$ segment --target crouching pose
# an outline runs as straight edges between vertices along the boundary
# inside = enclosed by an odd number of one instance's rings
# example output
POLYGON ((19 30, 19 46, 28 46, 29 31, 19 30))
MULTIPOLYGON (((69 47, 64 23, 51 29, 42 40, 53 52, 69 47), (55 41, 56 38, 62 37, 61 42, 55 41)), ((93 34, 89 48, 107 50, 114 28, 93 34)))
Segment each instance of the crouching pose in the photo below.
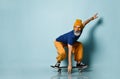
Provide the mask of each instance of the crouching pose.
POLYGON ((73 26, 73 30, 69 32, 59 36, 54 42, 56 48, 58 53, 58 56, 56 57, 57 61, 58 62, 54 65, 57 67, 59 67, 62 60, 63 60, 67 57, 66 56, 67 53, 66 53, 64 48, 66 47, 68 48, 68 73, 71 73, 72 67, 72 59, 71 61, 72 57, 71 59, 72 55, 71 56, 72 52, 74 55, 74 59, 76 62, 76 66, 82 67, 86 67, 88 65, 86 65, 81 62, 83 57, 83 47, 82 43, 77 41, 81 34, 83 30, 83 29, 86 25, 87 24, 91 21, 97 18, 97 13, 91 17, 83 22, 81 21, 83 20, 77 19, 76 20, 73 26))

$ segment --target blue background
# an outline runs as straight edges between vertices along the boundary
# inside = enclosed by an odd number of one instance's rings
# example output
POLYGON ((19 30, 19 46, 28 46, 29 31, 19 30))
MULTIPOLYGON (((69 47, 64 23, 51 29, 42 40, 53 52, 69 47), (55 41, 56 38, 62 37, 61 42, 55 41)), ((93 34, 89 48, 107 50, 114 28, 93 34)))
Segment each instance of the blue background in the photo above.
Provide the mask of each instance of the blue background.
POLYGON ((72 79, 80 78, 99 79, 119 79, 120 69, 120 56, 120 52, 119 54, 120 48, 120 35, 119 37, 120 31, 119 32, 120 26, 120 15, 119 5, 120 1, 118 0, 0 0, 0 79, 42 79, 40 78, 49 79, 67 78, 72 79), (87 19, 96 13, 97 11, 98 13, 99 18, 93 21, 86 25, 81 37, 79 39, 84 45, 84 57, 83 62, 88 64, 90 66, 88 72, 83 72, 82 74, 78 74, 76 70, 72 75, 67 75, 67 72, 63 72, 65 76, 59 75, 57 75, 57 72, 53 72, 55 71, 49 67, 51 66, 49 65, 57 63, 55 58, 57 54, 53 42, 54 41, 56 37, 73 29, 73 25, 74 21, 78 18, 82 19, 83 21, 87 19))

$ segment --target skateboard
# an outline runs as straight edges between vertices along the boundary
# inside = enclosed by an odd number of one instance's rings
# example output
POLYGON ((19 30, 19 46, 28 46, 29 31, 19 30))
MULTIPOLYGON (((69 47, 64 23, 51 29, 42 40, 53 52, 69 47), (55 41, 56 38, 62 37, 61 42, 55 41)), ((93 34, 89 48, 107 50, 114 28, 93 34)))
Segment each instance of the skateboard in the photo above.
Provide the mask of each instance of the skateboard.
MULTIPOLYGON (((58 67, 51 65, 52 68, 57 69, 58 72, 61 72, 61 70, 67 68, 65 69, 69 68, 66 66, 62 66, 58 67)), ((86 70, 87 66, 83 67, 80 67, 72 66, 72 68, 77 68, 79 72, 82 72, 85 68, 86 70)))

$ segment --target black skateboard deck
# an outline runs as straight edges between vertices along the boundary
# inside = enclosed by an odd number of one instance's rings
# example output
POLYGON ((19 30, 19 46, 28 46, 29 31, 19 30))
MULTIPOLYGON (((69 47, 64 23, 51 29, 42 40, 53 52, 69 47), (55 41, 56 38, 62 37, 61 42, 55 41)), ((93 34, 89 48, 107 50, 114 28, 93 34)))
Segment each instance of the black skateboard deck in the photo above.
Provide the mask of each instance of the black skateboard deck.
MULTIPOLYGON (((65 66, 62 66, 58 67, 51 65, 51 67, 58 70, 58 72, 61 72, 62 69, 67 69, 69 67, 65 66)), ((71 66, 73 67, 71 68, 77 68, 79 72, 83 72, 81 71, 87 68, 87 66, 83 67, 81 67, 71 66)))

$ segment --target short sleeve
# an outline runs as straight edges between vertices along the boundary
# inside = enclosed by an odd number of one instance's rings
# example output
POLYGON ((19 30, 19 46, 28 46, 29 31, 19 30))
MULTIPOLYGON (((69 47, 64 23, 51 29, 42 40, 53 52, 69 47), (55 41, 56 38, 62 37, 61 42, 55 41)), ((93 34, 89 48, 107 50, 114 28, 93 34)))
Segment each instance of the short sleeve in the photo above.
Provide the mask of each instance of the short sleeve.
POLYGON ((74 39, 72 38, 68 38, 68 44, 73 45, 74 43, 74 39))

